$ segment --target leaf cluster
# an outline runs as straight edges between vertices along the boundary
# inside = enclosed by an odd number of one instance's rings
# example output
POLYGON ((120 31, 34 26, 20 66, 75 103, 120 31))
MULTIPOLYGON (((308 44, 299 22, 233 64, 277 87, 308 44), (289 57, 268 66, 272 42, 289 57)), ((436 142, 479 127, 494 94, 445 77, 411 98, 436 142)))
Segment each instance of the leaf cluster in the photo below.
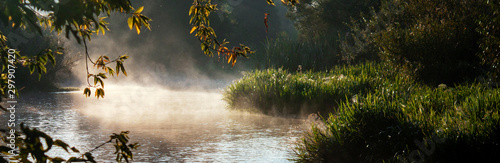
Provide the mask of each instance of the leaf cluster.
POLYGON ((145 27, 149 30, 151 30, 149 22, 151 19, 140 13, 143 11, 144 7, 142 6, 132 13, 132 16, 128 18, 127 22, 130 29, 135 29, 137 32, 137 34, 140 34, 140 31, 143 25, 145 27))
MULTIPOLYGON (((14 154, 8 151, 14 150, 16 155, 8 160, 2 157, 0 161, 5 162, 13 161, 26 162, 52 162, 56 163, 65 162, 96 162, 92 154, 92 152, 109 143, 113 143, 116 148, 115 154, 117 154, 116 162, 121 162, 124 160, 128 162, 133 159, 132 150, 136 149, 140 146, 137 143, 129 144, 130 137, 128 137, 129 131, 123 131, 119 134, 113 133, 108 141, 96 147, 92 150, 81 155, 81 157, 71 157, 67 160, 60 157, 51 157, 46 154, 54 147, 59 147, 69 153, 81 153, 76 147, 71 147, 63 141, 58 139, 54 140, 52 137, 41 131, 35 128, 30 128, 21 123, 21 132, 14 131, 15 141, 15 146, 19 149, 13 149, 7 146, 0 146, 0 152, 5 155, 14 154)), ((2 130, 2 139, 6 144, 10 142, 5 135, 9 135, 15 130, 11 129, 13 131, 2 130)))
POLYGON ((108 78, 106 74, 109 74, 114 77, 115 73, 117 77, 119 75, 120 71, 127 77, 127 73, 124 67, 124 66, 123 62, 129 57, 126 55, 122 55, 114 60, 110 60, 108 56, 101 56, 95 61, 96 62, 90 61, 94 63, 94 67, 104 70, 104 73, 101 72, 97 74, 92 74, 87 71, 87 80, 88 86, 84 89, 83 94, 87 97, 91 96, 91 92, 92 92, 90 88, 95 88, 95 97, 99 98, 100 97, 104 98, 105 93, 104 90, 104 82, 103 80, 108 78), (111 63, 116 61, 116 70, 108 66, 107 65, 111 63), (93 79, 93 85, 89 82, 92 77, 93 79))
POLYGON ((16 29, 20 27, 29 28, 34 31, 37 31, 41 36, 42 32, 42 27, 48 28, 59 33, 65 33, 67 38, 71 33, 79 43, 84 38, 90 39, 90 34, 99 32, 104 33, 108 29, 104 20, 107 17, 98 17, 101 15, 111 16, 111 12, 119 12, 128 14, 132 14, 133 17, 139 20, 135 25, 137 25, 136 29, 140 30, 140 26, 145 25, 149 30, 149 23, 150 19, 140 13, 142 10, 135 10, 131 5, 130 0, 101 0, 97 1, 91 0, 63 0, 57 1, 53 0, 35 1, 14 0, 10 1, 1 1, 0 6, 0 19, 4 24, 8 24, 16 29))
MULTIPOLYGON (((18 148, 16 151, 17 156, 11 157, 11 161, 16 160, 22 162, 31 162, 30 160, 37 162, 62 162, 67 160, 59 157, 51 157, 46 154, 54 147, 59 147, 63 149, 68 153, 72 152, 79 153, 79 150, 74 147, 71 147, 66 143, 60 140, 55 140, 51 137, 45 133, 35 128, 31 129, 23 124, 21 124, 21 132, 15 132, 15 144, 18 148)), ((1 146, 0 151, 4 154, 10 154, 9 151, 14 150, 9 147, 5 146, 1 146)), ((2 138, 5 143, 8 143, 7 137, 3 136, 2 138)), ((6 134, 12 131, 2 131, 3 134, 6 134)), ((0 158, 4 161, 8 161, 4 158, 0 158)))
POLYGON ((110 136, 110 142, 112 142, 114 143, 116 158, 117 163, 118 162, 122 162, 120 161, 124 160, 129 163, 129 159, 133 160, 133 154, 131 151, 138 148, 139 147, 138 143, 129 144, 129 140, 130 138, 128 137, 129 131, 123 131, 119 134, 113 133, 114 134, 110 136))
POLYGON ((17 90, 14 86, 15 82, 15 70, 20 66, 24 67, 28 67, 30 74, 37 72, 38 74, 38 79, 40 79, 42 75, 47 73, 47 69, 46 66, 49 61, 54 67, 56 63, 56 54, 63 54, 64 49, 62 47, 58 47, 53 49, 49 48, 42 50, 36 55, 30 57, 21 55, 20 51, 15 50, 10 48, 7 44, 8 39, 7 39, 0 30, 0 63, 2 66, 0 80, 0 90, 1 96, 8 97, 7 91, 10 89, 15 92, 16 96, 18 94, 17 90))
MULTIPOLYGON (((211 3, 211 0, 194 0, 194 1, 189 11, 190 19, 190 23, 192 26, 190 33, 195 33, 195 36, 200 40, 201 44, 201 49, 205 55, 209 56, 213 56, 214 50, 218 55, 220 60, 221 54, 223 59, 227 60, 227 62, 234 66, 237 60, 237 57, 244 57, 246 58, 248 54, 255 53, 249 47, 242 44, 238 46, 231 48, 225 46, 230 43, 224 39, 221 43, 218 41, 214 30, 210 25, 209 17, 211 13, 217 10, 217 5, 211 3)), ((294 5, 298 4, 298 0, 282 0, 282 3, 286 5, 294 5)), ((267 0, 267 4, 274 5, 274 2, 271 0, 267 0)))
MULTIPOLYGON (((62 0, 58 1, 52 0, 36 0, 32 1, 16 0, 0 2, 0 21, 5 25, 12 26, 14 29, 21 28, 37 32, 37 34, 42 35, 42 28, 47 28, 60 34, 65 34, 68 39, 71 34, 76 39, 78 43, 84 42, 86 51, 86 58, 90 59, 87 51, 86 40, 90 41, 92 35, 101 33, 104 35, 105 31, 109 31, 105 19, 111 15, 111 12, 118 12, 131 15, 128 21, 129 28, 137 30, 138 35, 143 26, 150 30, 149 18, 142 14, 144 6, 134 10, 129 0, 101 0, 97 1, 91 0, 62 0), (107 15, 107 17, 101 17, 101 15, 107 15)), ((47 73, 46 65, 48 61, 55 65, 55 59, 54 54, 59 54, 62 49, 58 48, 57 50, 47 49, 40 52, 37 56, 29 57, 20 55, 18 51, 16 51, 17 58, 13 59, 8 58, 8 50, 12 48, 7 46, 8 38, 0 32, 1 60, 4 71, 9 61, 13 66, 19 64, 29 68, 30 73, 38 72, 40 78, 42 74, 47 73)), ((123 63, 127 56, 122 56, 112 61, 107 56, 103 56, 95 62, 91 61, 97 69, 102 68, 108 73, 112 75, 122 73, 127 75, 123 63), (105 65, 111 62, 116 62, 116 71, 105 65)), ((99 93, 95 97, 104 97, 104 92, 102 79, 106 78, 102 75, 95 75, 87 73, 88 79, 94 76, 94 87, 98 82, 101 87, 97 89, 99 93)), ((83 94, 89 95, 89 91, 86 89, 83 94)), ((6 86, 2 84, 2 88, 6 86)))

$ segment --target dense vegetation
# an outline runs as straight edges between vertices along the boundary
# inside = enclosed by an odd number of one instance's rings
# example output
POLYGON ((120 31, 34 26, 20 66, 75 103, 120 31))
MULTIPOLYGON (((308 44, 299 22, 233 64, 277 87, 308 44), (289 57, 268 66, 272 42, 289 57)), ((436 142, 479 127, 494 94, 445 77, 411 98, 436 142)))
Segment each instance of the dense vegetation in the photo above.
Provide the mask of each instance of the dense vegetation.
POLYGON ((266 50, 268 69, 250 72, 225 90, 225 99, 231 109, 249 108, 268 114, 299 114, 320 112, 325 118, 320 122, 315 122, 296 147, 297 161, 306 162, 481 162, 499 159, 496 153, 500 152, 499 114, 500 96, 498 88, 499 39, 500 2, 483 0, 452 1, 414 0, 353 1, 352 4, 367 4, 366 8, 345 8, 336 11, 352 17, 343 24, 326 21, 329 13, 322 10, 330 4, 351 4, 340 0, 315 1, 311 0, 289 10, 295 17, 301 39, 295 42, 279 39, 268 41, 266 50), (316 42, 327 37, 334 41, 316 42), (317 68, 317 63, 329 63, 317 68), (319 26, 312 26, 316 21, 321 22, 319 26), (322 45, 331 45, 326 48, 322 45))
POLYGON ((330 113, 329 118, 324 119, 322 123, 315 123, 296 148, 298 161, 358 162, 401 161, 414 161, 423 160, 431 162, 440 161, 458 161, 466 159, 470 161, 497 159, 495 153, 500 151, 498 143, 500 134, 499 130, 500 120, 498 113, 500 106, 500 90, 479 83, 459 85, 450 88, 444 84, 432 87, 417 82, 405 71, 394 71, 389 64, 367 63, 355 66, 345 66, 335 68, 328 72, 290 72, 283 70, 270 69, 249 73, 240 80, 227 88, 225 98, 230 108, 237 109, 247 108, 269 114, 278 115, 313 113, 319 111, 324 115, 330 113), (415 142, 434 141, 423 145, 415 142))
POLYGON ((339 66, 329 71, 319 72, 308 71, 306 72, 290 72, 286 70, 278 69, 256 70, 247 74, 240 80, 226 88, 225 99, 229 108, 237 109, 246 108, 250 110, 258 110, 264 113, 279 115, 288 114, 297 115, 301 113, 314 113, 319 111, 325 113, 333 111, 341 103, 355 96, 362 96, 369 92, 372 92, 382 85, 387 85, 387 79, 398 80, 403 77, 393 71, 389 71, 380 65, 371 63, 367 63, 356 67, 339 66))
POLYGON ((363 67, 374 70, 359 75, 366 77, 368 81, 378 81, 376 87, 365 88, 369 90, 347 98, 321 123, 317 123, 313 125, 310 132, 303 137, 296 150, 299 161, 356 162, 403 162, 407 161, 444 162, 466 162, 495 160, 499 157, 495 153, 500 152, 499 140, 500 132, 499 128, 500 118, 498 114, 500 106, 500 94, 498 89, 490 88, 482 84, 473 84, 450 87, 443 85, 436 87, 429 87, 415 82, 409 77, 399 74, 388 75, 375 73, 384 72, 384 66, 367 64, 350 68, 349 72, 354 72, 363 67))

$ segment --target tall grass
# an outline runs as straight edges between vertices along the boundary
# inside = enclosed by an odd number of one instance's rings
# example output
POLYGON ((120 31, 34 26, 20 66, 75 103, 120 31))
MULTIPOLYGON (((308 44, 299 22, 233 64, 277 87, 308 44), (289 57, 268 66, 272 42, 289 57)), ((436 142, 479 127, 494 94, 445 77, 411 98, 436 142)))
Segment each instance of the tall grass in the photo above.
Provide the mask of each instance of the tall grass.
MULTIPOLYGON (((388 83, 384 83, 383 78, 389 78, 392 80, 402 80, 409 81, 409 78, 388 70, 385 65, 371 63, 367 63, 354 67, 338 66, 330 71, 318 72, 306 71, 308 72, 292 72, 281 69, 256 70, 247 74, 241 79, 226 88, 224 95, 224 100, 228 103, 228 107, 232 109, 250 109, 257 110, 266 114, 276 114, 281 115, 322 112, 327 113, 334 111, 340 103, 376 90, 379 86, 389 85, 388 83)), ((395 88, 398 85, 390 85, 395 88)))
POLYGON ((282 69, 294 71, 300 66, 304 70, 313 70, 318 71, 331 69, 333 65, 338 65, 342 58, 338 55, 339 49, 336 43, 338 41, 336 36, 332 36, 328 35, 317 39, 305 40, 303 41, 281 36, 274 39, 266 40, 263 45, 263 53, 254 56, 256 61, 260 62, 258 66, 265 69, 272 68, 281 67, 282 69))
MULTIPOLYGON (((390 85, 382 86, 375 91, 368 92, 365 96, 358 96, 357 101, 345 101, 339 105, 339 111, 331 114, 324 122, 326 127, 321 128, 313 125, 311 130, 307 133, 297 145, 296 149, 297 161, 304 162, 315 161, 338 162, 469 162, 481 162, 499 159, 498 152, 500 152, 500 118, 498 114, 500 106, 500 90, 492 89, 480 84, 472 84, 447 88, 433 88, 424 86, 414 87, 394 87, 390 85)), ((396 80, 391 80, 392 85, 408 85, 396 80)))

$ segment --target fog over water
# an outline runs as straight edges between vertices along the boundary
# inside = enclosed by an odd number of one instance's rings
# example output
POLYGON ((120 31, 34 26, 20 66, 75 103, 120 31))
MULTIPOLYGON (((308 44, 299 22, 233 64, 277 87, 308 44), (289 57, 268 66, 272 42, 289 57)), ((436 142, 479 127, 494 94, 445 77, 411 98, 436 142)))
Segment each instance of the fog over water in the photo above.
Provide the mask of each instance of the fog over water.
MULTIPOLYGON (((131 56, 124 63, 128 76, 110 77, 104 81, 105 98, 97 99, 93 96, 86 98, 81 91, 46 93, 32 93, 20 95, 18 113, 19 121, 46 132, 54 138, 62 140, 84 152, 88 151, 108 140, 110 134, 122 131, 130 131, 131 142, 138 142, 141 146, 134 154, 134 160, 138 162, 187 161, 214 161, 233 162, 238 161, 261 162, 288 162, 293 155, 293 144, 302 132, 303 120, 283 118, 227 110, 222 99, 222 92, 225 87, 242 76, 242 72, 252 69, 251 59, 239 59, 234 68, 216 57, 207 57, 201 52, 199 42, 194 36, 189 34, 190 29, 188 11, 192 1, 179 1, 158 1, 136 2, 136 7, 145 6, 143 13, 151 18, 152 31, 143 29, 140 35, 128 28, 125 15, 113 15, 108 19, 110 31, 104 35, 94 36, 88 44, 88 51, 92 59, 105 55, 112 59, 125 54, 131 56)), ((214 13, 213 24, 221 39, 226 38, 233 39, 235 45, 240 42, 250 45, 259 45, 267 38, 276 36, 279 30, 291 26, 279 25, 287 22, 284 18, 283 8, 276 9, 268 6, 265 2, 259 3, 248 1, 225 1, 225 12, 214 13), (278 14, 273 15, 271 34, 266 34, 262 20, 265 12, 280 13, 282 20, 278 20, 278 14), (229 10, 236 14, 230 17, 229 10), (239 18, 248 18, 245 22, 239 18), (233 28, 224 28, 229 24, 233 28)), ((83 88, 87 86, 86 77, 85 61, 83 57, 71 71, 81 85, 68 85, 83 88)), ((106 145, 92 153, 100 161, 114 160, 114 146, 106 145)), ((70 45, 66 48, 76 55, 85 53, 83 45, 76 44, 74 38, 65 41, 70 45)), ((49 155, 67 158, 80 154, 69 154, 60 149, 55 149, 49 155)), ((100 73, 91 64, 89 73, 100 73)), ((2 114, 1 124, 4 124, 7 114, 2 114)))
MULTIPOLYGON (((55 139, 60 139, 84 152, 88 151, 108 140, 110 134, 125 131, 130 131, 131 142, 137 142, 142 146, 134 152, 134 160, 138 162, 187 161, 217 161, 284 162, 288 162, 293 156, 293 145, 301 134, 306 123, 301 119, 290 119, 226 110, 220 92, 216 91, 178 90, 170 90, 157 87, 129 86, 114 86, 107 88, 107 96, 103 99, 85 98, 80 91, 74 92, 63 92, 27 94, 18 100, 20 104, 16 113, 19 121, 46 132, 55 139)), ((114 146, 108 144, 92 153, 100 161, 114 160, 114 146)), ((66 158, 80 155, 75 153, 69 154, 58 148, 54 148, 48 155, 66 158)), ((4 124, 8 114, 3 114, 0 123, 4 124)))

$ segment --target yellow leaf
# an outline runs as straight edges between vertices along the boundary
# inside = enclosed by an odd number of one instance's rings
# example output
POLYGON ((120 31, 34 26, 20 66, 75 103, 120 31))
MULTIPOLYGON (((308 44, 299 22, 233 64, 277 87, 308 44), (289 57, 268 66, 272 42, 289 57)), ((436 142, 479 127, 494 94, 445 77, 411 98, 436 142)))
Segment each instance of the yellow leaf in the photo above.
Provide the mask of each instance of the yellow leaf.
POLYGON ((191 15, 195 8, 195 5, 192 5, 189 11, 189 15, 191 15))
POLYGON ((197 26, 195 26, 191 29, 190 34, 194 32, 197 28, 197 26))
POLYGON ((134 13, 141 13, 143 10, 144 6, 141 6, 141 7, 137 9, 134 13))
POLYGON ((270 5, 276 6, 275 5, 274 3, 273 0, 267 0, 267 3, 270 5))
POLYGON ((140 30, 139 25, 135 25, 135 29, 136 29, 138 36, 140 34, 140 30))
POLYGON ((235 57, 232 63, 232 66, 233 68, 236 62, 237 58, 235 57))
POLYGON ((128 21, 128 25, 131 30, 133 27, 133 17, 129 17, 127 23, 128 21))

